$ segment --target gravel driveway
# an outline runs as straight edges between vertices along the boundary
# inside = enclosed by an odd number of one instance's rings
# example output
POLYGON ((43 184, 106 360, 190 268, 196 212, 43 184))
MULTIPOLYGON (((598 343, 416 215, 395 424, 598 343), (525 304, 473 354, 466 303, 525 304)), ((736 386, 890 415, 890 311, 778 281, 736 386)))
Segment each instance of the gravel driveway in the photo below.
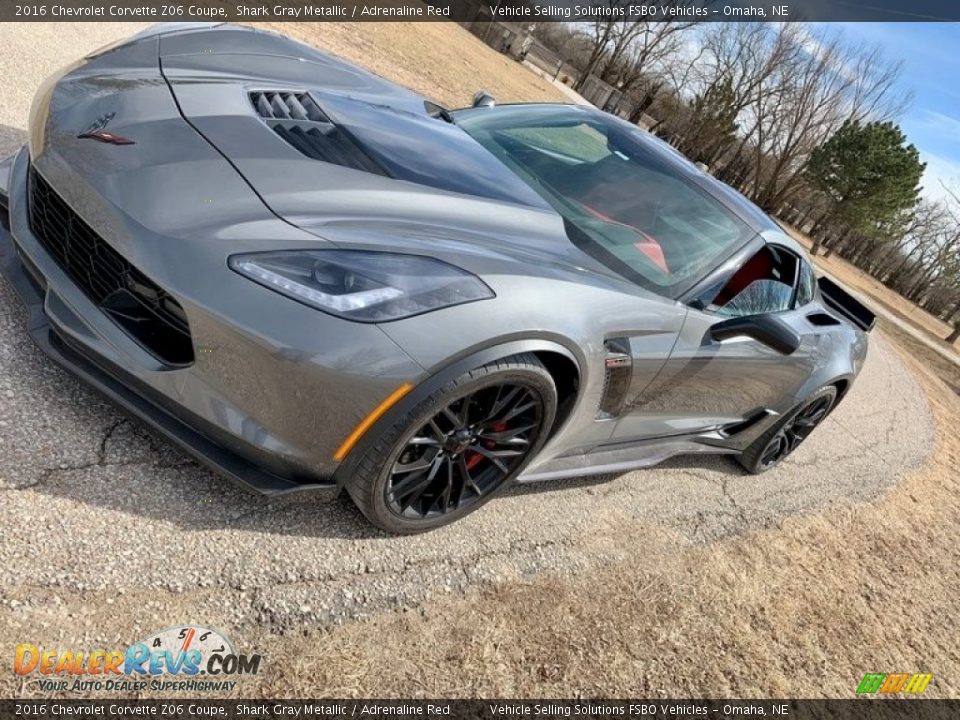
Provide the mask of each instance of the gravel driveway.
MULTIPOLYGON (((247 495, 188 459, 49 362, 25 335, 23 310, 10 288, 0 279, 0 629, 0 642, 65 640, 74 644, 130 640, 151 630, 194 620, 243 636, 263 630, 286 632, 304 622, 325 623, 391 606, 416 604, 433 591, 457 592, 470 585, 550 570, 570 571, 602 561, 611 552, 632 552, 617 546, 617 519, 629 515, 698 543, 779 523, 788 516, 840 503, 872 500, 927 457, 933 441, 932 424, 922 391, 882 336, 875 334, 862 376, 843 405, 795 456, 778 470, 759 477, 745 476, 726 458, 680 460, 604 483, 562 482, 513 490, 462 522, 424 536, 391 539, 372 531, 345 498, 321 507, 296 499, 267 500, 247 495)), ((0 26, 0 84, 5 102, 0 105, 0 152, 10 152, 22 142, 30 98, 44 76, 87 51, 138 28, 123 24, 53 25, 0 26)))

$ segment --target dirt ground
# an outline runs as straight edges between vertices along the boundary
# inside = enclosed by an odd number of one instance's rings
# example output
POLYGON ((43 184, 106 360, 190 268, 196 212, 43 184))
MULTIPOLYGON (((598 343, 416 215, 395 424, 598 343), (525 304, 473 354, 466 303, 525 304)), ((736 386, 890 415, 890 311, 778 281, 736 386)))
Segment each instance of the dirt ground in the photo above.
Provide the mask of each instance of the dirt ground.
MULTIPOLYGON (((265 656, 262 674, 244 678, 232 695, 240 697, 852 697, 863 672, 931 672, 934 676, 925 697, 960 696, 960 551, 956 531, 960 518, 960 398, 944 386, 924 358, 904 355, 928 397, 937 425, 937 446, 928 465, 903 480, 878 502, 838 506, 817 514, 794 516, 773 527, 702 544, 628 514, 605 513, 597 531, 594 552, 612 558, 608 564, 587 567, 568 575, 541 574, 528 581, 505 581, 461 594, 434 594, 423 604, 325 628, 310 625, 295 634, 245 633, 244 647, 265 656)), ((109 609, 88 594, 80 619, 106 612, 136 620, 143 598, 119 596, 109 609)), ((1 674, 0 696, 40 695, 37 685, 1 674)), ((216 607, 223 597, 215 587, 203 595, 182 596, 184 618, 198 606, 216 607)))
POLYGON ((251 25, 283 33, 337 55, 415 91, 434 101, 451 108, 468 106, 477 90, 486 89, 500 102, 547 101, 570 102, 570 98, 551 84, 505 56, 495 52, 468 31, 454 23, 414 23, 404 22, 362 23, 363 33, 357 33, 358 23, 264 23, 251 25))
POLYGON ((244 691, 273 696, 324 694, 332 696, 566 696, 849 697, 866 671, 921 671, 935 674, 926 696, 955 697, 960 693, 960 652, 957 645, 960 604, 960 551, 955 530, 960 522, 960 439, 953 430, 960 422, 960 402, 922 362, 910 360, 932 403, 939 430, 934 460, 876 504, 841 508, 817 516, 789 519, 782 527, 696 548, 623 517, 619 543, 639 550, 633 557, 572 579, 543 577, 533 582, 502 585, 462 598, 437 600, 412 613, 389 614, 303 639, 269 638, 263 648, 282 665, 244 691))

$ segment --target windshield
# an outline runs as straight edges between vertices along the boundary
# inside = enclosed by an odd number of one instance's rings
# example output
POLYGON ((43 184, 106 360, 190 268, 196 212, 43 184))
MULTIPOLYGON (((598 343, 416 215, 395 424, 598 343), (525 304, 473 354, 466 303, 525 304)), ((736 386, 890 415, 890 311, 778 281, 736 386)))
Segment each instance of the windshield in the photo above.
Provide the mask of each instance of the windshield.
POLYGON ((555 106, 502 106, 498 108, 464 111, 456 115, 457 124, 525 181, 564 217, 572 241, 612 269, 644 286, 670 296, 677 296, 755 235, 755 231, 690 177, 697 172, 688 162, 671 156, 643 131, 617 119, 571 107, 555 106))

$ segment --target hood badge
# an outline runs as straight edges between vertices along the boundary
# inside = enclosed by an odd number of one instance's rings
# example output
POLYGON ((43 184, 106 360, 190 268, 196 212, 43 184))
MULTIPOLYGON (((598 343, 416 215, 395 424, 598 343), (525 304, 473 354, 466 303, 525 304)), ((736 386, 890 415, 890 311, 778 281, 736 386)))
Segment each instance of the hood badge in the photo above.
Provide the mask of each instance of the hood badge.
POLYGON ((86 129, 76 136, 80 139, 90 139, 109 144, 118 145, 130 145, 135 144, 135 141, 129 139, 115 134, 105 130, 106 125, 115 117, 115 112, 110 112, 99 117, 86 129))

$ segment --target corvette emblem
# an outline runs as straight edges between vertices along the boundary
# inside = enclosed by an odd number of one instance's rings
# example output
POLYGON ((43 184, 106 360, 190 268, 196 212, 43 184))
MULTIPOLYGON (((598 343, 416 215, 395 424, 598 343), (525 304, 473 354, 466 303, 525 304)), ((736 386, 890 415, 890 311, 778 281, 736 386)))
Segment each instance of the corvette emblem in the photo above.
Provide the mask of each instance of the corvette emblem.
POLYGON ((135 141, 129 139, 115 134, 105 130, 106 125, 115 117, 115 112, 110 112, 100 117, 76 137, 83 139, 92 139, 100 142, 117 145, 130 145, 135 144, 135 141))

